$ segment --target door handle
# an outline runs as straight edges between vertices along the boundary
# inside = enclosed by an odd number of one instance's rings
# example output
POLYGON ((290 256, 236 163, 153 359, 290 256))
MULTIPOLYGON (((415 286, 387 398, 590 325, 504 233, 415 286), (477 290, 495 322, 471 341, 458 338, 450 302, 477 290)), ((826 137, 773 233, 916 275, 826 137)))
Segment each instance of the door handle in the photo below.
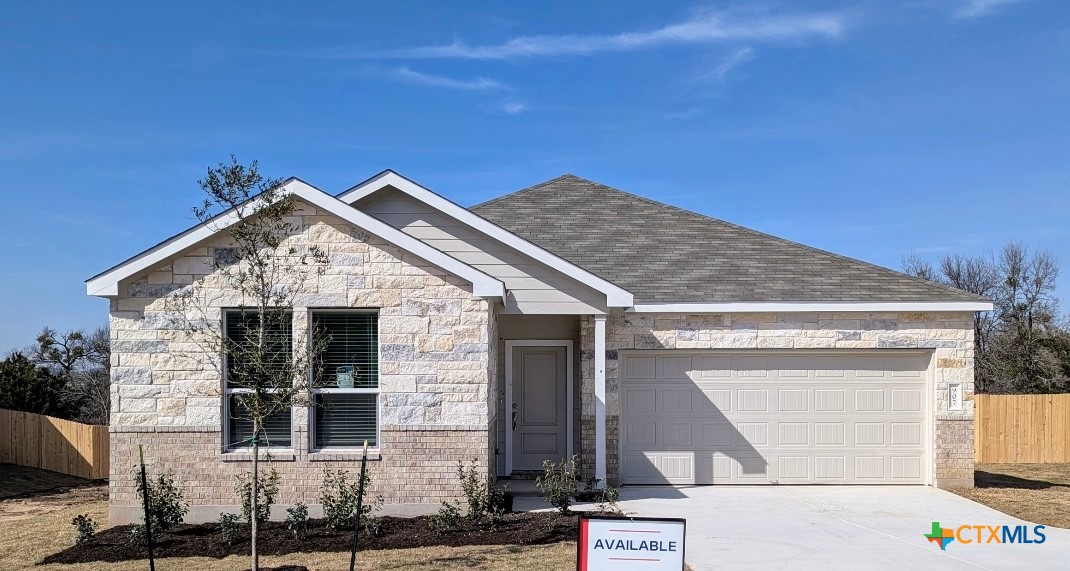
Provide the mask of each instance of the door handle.
POLYGON ((514 411, 512 413, 512 431, 516 431, 517 427, 518 412, 514 411))

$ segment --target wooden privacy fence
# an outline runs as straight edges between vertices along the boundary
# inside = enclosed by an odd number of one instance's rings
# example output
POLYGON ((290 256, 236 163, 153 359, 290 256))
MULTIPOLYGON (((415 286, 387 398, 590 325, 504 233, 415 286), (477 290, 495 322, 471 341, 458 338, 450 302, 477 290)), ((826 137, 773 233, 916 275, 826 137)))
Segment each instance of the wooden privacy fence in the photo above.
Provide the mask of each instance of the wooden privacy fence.
POLYGON ((90 479, 106 479, 109 475, 109 435, 107 426, 89 425, 37 414, 0 409, 0 462, 33 467, 90 479))
POLYGON ((975 461, 987 463, 1061 463, 1070 462, 1070 394, 1010 395, 979 395, 974 395, 975 409, 975 461))

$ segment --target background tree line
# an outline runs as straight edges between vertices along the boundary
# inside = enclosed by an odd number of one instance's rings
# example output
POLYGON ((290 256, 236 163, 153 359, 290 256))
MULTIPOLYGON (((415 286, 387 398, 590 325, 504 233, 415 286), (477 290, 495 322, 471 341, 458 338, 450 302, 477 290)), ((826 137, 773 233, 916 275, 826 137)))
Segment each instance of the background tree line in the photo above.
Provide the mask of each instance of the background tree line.
POLYGON ((43 414, 90 424, 108 424, 110 408, 110 338, 107 326, 90 331, 73 330, 62 333, 46 326, 37 337, 34 344, 23 349, 10 352, 0 363, 0 408, 43 414))
POLYGON ((990 393, 1049 393, 1070 392, 1070 325, 1066 316, 1060 315, 1056 287, 1059 270, 1058 262, 1050 252, 1030 251, 1018 243, 1010 242, 996 255, 967 256, 960 254, 945 255, 936 266, 915 255, 903 257, 903 271, 931 282, 958 288, 991 299, 994 305, 993 312, 979 312, 975 318, 975 361, 976 391, 990 393))

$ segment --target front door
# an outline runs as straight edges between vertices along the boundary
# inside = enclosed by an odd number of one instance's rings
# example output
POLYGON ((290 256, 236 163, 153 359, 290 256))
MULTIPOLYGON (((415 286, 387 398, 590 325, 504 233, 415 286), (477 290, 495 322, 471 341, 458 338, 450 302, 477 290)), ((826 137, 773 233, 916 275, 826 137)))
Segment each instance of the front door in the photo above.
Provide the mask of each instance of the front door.
POLYGON ((536 347, 513 347, 512 393, 513 397, 508 417, 512 429, 513 447, 513 471, 541 471, 544 459, 559 462, 567 456, 567 442, 566 437, 567 415, 571 414, 571 408, 567 402, 566 348, 558 346, 536 347))

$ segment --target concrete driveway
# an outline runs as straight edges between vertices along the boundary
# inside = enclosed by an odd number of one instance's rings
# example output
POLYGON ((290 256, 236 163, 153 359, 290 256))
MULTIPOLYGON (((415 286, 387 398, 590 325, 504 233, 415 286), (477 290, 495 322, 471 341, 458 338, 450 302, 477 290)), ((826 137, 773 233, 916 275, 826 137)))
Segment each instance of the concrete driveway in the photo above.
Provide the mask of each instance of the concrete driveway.
POLYGON ((622 509, 646 516, 687 518, 687 562, 697 571, 709 569, 983 569, 1070 569, 1070 530, 1045 527, 1046 541, 1042 544, 964 544, 954 541, 944 551, 923 537, 937 520, 946 528, 964 525, 1017 525, 1025 522, 953 494, 929 487, 815 486, 711 487, 689 488, 630 487, 622 490, 622 509))
MULTIPOLYGON (((924 538, 936 520, 945 528, 956 528, 962 525, 1011 526, 1027 523, 956 495, 929 487, 857 486, 715 486, 690 488, 633 487, 623 488, 621 506, 628 513, 656 517, 682 517, 687 519, 686 560, 697 571, 709 570, 828 569, 874 570, 895 569, 1020 569, 1025 570, 1070 569, 1070 530, 1045 527, 1046 541, 1041 544, 987 544, 951 542, 944 551, 924 538)), ((545 507, 540 498, 518 498, 517 509, 545 507)))

